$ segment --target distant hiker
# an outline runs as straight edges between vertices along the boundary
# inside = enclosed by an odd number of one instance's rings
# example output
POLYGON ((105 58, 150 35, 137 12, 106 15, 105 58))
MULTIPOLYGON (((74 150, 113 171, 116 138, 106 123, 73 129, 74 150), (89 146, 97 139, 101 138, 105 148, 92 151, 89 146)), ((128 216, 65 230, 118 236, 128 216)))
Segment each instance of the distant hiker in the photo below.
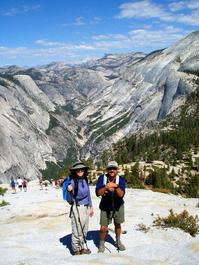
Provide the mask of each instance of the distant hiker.
POLYGON ((27 190, 27 182, 26 178, 23 178, 22 186, 24 191, 26 192, 27 190))
POLYGON ((71 209, 70 213, 72 229, 72 248, 74 252, 74 255, 89 254, 91 253, 90 249, 87 246, 86 240, 86 236, 88 231, 89 219, 89 214, 91 218, 94 214, 93 210, 91 198, 90 191, 87 178, 88 172, 88 167, 84 165, 81 161, 74 163, 71 169, 70 182, 67 189, 72 199, 71 202, 71 209), (86 247, 87 248, 83 247, 85 242, 86 247))
POLYGON ((125 194, 125 178, 118 175, 118 163, 115 161, 110 161, 107 165, 107 174, 99 176, 96 186, 96 195, 101 197, 101 199, 99 207, 101 211, 100 214, 100 226, 101 224, 100 233, 100 242, 98 250, 99 253, 103 253, 105 250, 105 240, 109 224, 114 220, 115 229, 116 237, 116 243, 117 249, 121 251, 125 250, 125 246, 122 243, 120 238, 121 234, 121 225, 124 221, 124 202, 123 198, 125 194))
POLYGON ((22 182, 23 182, 21 178, 22 177, 18 177, 17 182, 18 187, 22 192, 22 182))
POLYGON ((12 189, 13 193, 16 193, 16 182, 14 178, 12 177, 11 176, 10 185, 12 189))
POLYGON ((39 177, 39 182, 40 190, 43 190, 43 181, 42 177, 39 177))
POLYGON ((58 181, 59 180, 55 179, 55 188, 58 189, 59 187, 58 181))

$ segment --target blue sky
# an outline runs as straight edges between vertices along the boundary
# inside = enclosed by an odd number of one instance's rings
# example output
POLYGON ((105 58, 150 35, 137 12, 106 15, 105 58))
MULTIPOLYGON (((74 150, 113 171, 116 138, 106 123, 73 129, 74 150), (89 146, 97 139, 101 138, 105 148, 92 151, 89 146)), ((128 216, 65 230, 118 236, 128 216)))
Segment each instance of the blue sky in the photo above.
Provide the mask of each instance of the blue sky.
POLYGON ((0 0, 0 66, 17 64, 23 66, 31 66, 49 63, 53 61, 63 61, 67 63, 77 63, 92 59, 103 57, 107 53, 143 52, 148 53, 155 50, 167 47, 171 45, 191 32, 199 29, 199 1, 192 0, 188 1, 167 0, 163 1, 155 0, 134 1, 122 0, 58 0, 54 1, 40 0, 0 0))

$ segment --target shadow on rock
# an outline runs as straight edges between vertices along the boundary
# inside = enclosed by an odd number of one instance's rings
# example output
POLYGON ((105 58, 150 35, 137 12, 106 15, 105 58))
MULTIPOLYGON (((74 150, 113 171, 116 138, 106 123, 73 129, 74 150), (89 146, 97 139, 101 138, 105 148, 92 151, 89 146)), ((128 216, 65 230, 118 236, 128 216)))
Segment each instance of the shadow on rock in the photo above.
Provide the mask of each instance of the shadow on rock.
MULTIPOLYGON (((93 240, 94 243, 97 248, 98 248, 99 244, 99 230, 91 230, 93 231, 88 231, 87 236, 87 240, 93 240)), ((106 238, 106 242, 108 242, 113 245, 115 245, 115 242, 113 238, 107 233, 106 238)))
POLYGON ((68 235, 67 235, 59 239, 60 242, 65 246, 66 246, 66 249, 67 247, 72 255, 73 253, 71 242, 71 234, 70 234, 68 235))
MULTIPOLYGON (((99 244, 99 230, 91 230, 93 231, 88 231, 86 240, 88 241, 92 240, 96 247, 98 248, 99 244)), ((68 235, 67 235, 59 239, 60 242, 65 246, 66 246, 72 255, 73 255, 73 252, 71 242, 71 234, 70 234, 68 235)), ((115 245, 115 242, 113 238, 108 233, 106 237, 106 242, 108 242, 113 245, 115 245)))

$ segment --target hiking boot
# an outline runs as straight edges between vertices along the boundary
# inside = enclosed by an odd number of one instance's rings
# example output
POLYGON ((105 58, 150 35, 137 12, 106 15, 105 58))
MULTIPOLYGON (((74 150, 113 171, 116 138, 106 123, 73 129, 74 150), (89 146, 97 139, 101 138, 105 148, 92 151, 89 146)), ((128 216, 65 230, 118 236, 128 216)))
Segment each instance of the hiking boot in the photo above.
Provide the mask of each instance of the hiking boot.
POLYGON ((81 251, 81 254, 91 254, 91 253, 90 249, 84 249, 84 247, 81 251))
POLYGON ((126 250, 125 246, 120 242, 122 241, 120 241, 116 243, 117 248, 119 251, 123 251, 126 250))
POLYGON ((99 253, 103 253, 105 250, 105 245, 103 244, 101 245, 99 245, 98 252, 99 253))
POLYGON ((81 255, 81 253, 78 249, 78 251, 74 251, 74 255, 81 255))

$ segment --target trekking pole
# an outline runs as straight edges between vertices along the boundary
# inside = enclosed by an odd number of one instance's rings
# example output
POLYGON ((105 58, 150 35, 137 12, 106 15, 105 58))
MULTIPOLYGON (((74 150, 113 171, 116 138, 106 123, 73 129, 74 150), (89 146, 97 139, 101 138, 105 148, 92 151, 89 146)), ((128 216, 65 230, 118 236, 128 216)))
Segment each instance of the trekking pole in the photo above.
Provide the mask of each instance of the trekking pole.
POLYGON ((81 222, 80 215, 78 207, 76 197, 75 199, 75 203, 78 216, 78 220, 81 228, 83 239, 86 246, 87 250, 89 250, 87 243, 87 241, 84 234, 83 227, 81 222))
MULTIPOLYGON (((112 213, 112 217, 114 220, 115 210, 114 197, 114 192, 111 193, 112 203, 113 210, 112 213)), ((119 254, 119 247, 117 247, 117 250, 119 254)), ((117 242, 116 241, 116 243, 117 243, 117 242)))

